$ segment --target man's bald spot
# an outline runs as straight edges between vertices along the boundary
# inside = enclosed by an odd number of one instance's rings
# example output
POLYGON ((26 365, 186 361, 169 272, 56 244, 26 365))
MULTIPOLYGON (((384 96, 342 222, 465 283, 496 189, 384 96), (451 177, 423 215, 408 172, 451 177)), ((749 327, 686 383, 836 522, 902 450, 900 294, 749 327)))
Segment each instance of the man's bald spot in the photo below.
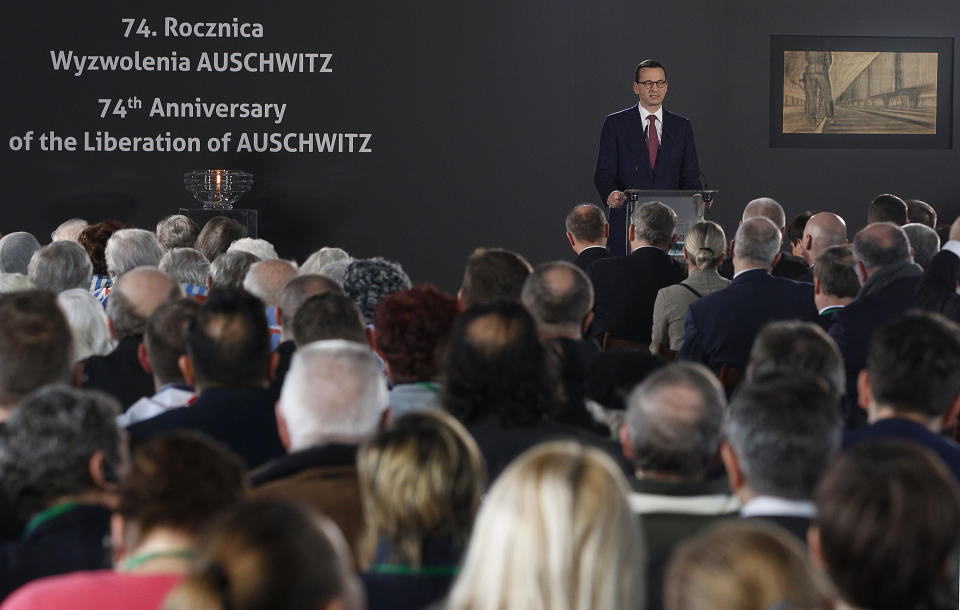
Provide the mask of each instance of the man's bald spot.
POLYGON ((487 357, 491 357, 501 352, 508 346, 517 342, 521 331, 520 323, 516 320, 508 320, 495 313, 489 313, 478 317, 470 322, 465 330, 465 336, 468 342, 487 357))
POLYGON ((280 292, 288 282, 297 276, 297 267, 290 262, 278 259, 258 262, 251 266, 243 283, 244 288, 265 302, 266 306, 279 306, 280 292))
MULTIPOLYGON (((650 416, 650 421, 667 422, 674 422, 680 426, 693 426, 705 416, 705 407, 701 393, 695 388, 685 384, 672 384, 660 388, 640 399, 639 407, 650 416)), ((660 429, 661 434, 670 430, 681 432, 682 428, 666 426, 660 429)))
POLYGON ((117 279, 112 290, 120 293, 131 304, 135 314, 144 319, 148 318, 158 307, 169 299, 181 296, 179 284, 170 276, 153 267, 143 266, 130 270, 117 279))
POLYGON ((785 227, 786 220, 784 211, 781 205, 774 199, 767 197, 761 197, 751 201, 745 206, 742 217, 742 221, 755 217, 761 216, 770 219, 782 231, 785 227))
POLYGON ((839 215, 828 212, 820 212, 810 217, 804 229, 803 236, 801 242, 805 250, 804 258, 811 265, 820 253, 830 247, 847 243, 847 230, 845 221, 839 215), (808 245, 808 236, 810 240, 808 245))

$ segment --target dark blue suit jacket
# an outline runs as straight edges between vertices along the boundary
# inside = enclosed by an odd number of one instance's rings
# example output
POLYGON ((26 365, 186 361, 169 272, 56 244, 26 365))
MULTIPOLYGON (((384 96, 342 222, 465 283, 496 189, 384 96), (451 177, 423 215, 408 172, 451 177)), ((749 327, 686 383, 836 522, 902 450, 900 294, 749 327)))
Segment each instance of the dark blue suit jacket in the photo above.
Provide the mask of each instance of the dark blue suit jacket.
POLYGON ((908 441, 924 446, 939 455, 945 464, 951 471, 956 479, 960 483, 960 445, 949 438, 931 431, 921 424, 908 419, 893 417, 889 417, 878 421, 864 428, 845 432, 842 447, 846 449, 864 442, 881 439, 896 439, 908 441))
POLYGON ((744 372, 755 337, 764 324, 773 321, 807 318, 816 315, 813 285, 773 276, 765 270, 750 270, 736 277, 728 287, 696 300, 690 304, 686 321, 684 343, 678 359, 699 361, 716 371, 725 363, 744 372))

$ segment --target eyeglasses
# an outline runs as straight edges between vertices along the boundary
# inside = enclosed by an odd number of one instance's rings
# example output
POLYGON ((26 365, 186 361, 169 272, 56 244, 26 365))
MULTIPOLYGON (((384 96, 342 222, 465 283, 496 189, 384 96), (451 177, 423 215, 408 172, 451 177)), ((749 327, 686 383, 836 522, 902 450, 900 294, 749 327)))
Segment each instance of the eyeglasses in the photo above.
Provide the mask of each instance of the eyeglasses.
POLYGON ((667 80, 661 80, 655 81, 648 80, 644 81, 639 81, 636 83, 648 89, 652 89, 655 85, 659 89, 664 88, 667 84, 667 80))

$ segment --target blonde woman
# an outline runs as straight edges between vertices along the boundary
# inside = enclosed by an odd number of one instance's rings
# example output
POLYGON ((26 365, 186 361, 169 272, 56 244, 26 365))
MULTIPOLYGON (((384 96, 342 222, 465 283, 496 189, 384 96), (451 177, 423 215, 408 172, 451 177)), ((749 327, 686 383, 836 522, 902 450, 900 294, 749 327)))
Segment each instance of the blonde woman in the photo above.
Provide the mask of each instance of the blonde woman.
POLYGON ((465 561, 447 602, 446 610, 499 610, 505 608, 529 610, 619 610, 637 608, 642 604, 643 549, 641 538, 627 502, 627 483, 611 459, 601 451, 570 442, 556 442, 539 445, 520 456, 497 479, 479 513, 465 561))
POLYGON ((673 351, 678 351, 682 348, 688 306, 692 301, 728 286, 730 281, 720 276, 717 270, 725 255, 726 239, 723 229, 716 223, 709 221, 702 221, 693 225, 687 232, 684 247, 684 256, 688 269, 688 278, 680 283, 661 289, 656 298, 653 311, 652 334, 650 348, 655 354, 659 344, 673 351))

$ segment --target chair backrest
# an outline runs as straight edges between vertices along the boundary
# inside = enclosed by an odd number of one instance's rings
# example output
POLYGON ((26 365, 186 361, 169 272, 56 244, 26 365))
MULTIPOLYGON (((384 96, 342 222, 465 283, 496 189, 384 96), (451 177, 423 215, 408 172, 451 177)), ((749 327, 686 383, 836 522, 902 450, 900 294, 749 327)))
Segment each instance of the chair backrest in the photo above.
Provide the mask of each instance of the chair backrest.
POLYGON ((649 352, 649 343, 640 343, 616 338, 608 331, 604 333, 602 341, 602 350, 607 351, 619 349, 641 349, 649 352))
POLYGON ((670 349, 666 345, 662 343, 658 343, 655 350, 655 353, 664 357, 670 362, 676 362, 678 354, 678 352, 670 349))
POLYGON ((738 385, 742 382, 744 375, 743 371, 740 370, 727 364, 722 364, 717 376, 721 384, 729 396, 738 385))

